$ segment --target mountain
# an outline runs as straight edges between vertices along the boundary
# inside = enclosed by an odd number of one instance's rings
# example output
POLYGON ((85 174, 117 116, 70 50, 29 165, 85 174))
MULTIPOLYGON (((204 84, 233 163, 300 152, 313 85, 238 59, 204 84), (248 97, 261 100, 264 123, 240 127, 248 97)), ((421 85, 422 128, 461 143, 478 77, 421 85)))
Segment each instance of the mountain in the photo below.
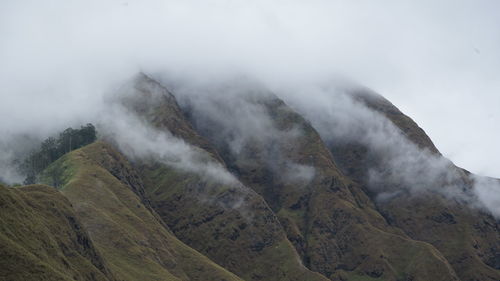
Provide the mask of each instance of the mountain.
POLYGON ((346 96, 333 96, 338 107, 331 116, 284 95, 284 99, 258 85, 236 82, 215 87, 175 87, 171 88, 144 74, 140 74, 119 90, 113 102, 129 118, 125 131, 120 131, 118 126, 102 126, 100 140, 66 154, 51 164, 38 178, 40 183, 51 184, 50 175, 61 174, 58 189, 43 184, 12 188, 0 187, 2 252, 0 280, 278 280, 289 281, 312 280, 378 280, 382 281, 419 280, 500 280, 500 221, 478 203, 474 191, 479 178, 445 160, 421 128, 380 95, 359 87, 348 89, 346 96), (349 106, 347 123, 340 124, 336 114, 349 106), (356 134, 346 138, 345 125, 356 134))
MULTIPOLYGON (((413 239, 430 243, 434 246, 443 254, 462 280, 497 280, 500 267, 500 226, 497 219, 492 216, 477 209, 469 208, 460 200, 449 200, 431 190, 418 196, 411 196, 399 195, 386 202, 381 202, 377 204, 378 209, 391 225, 395 226, 402 230, 413 239)), ((386 115, 415 144, 426 149, 434 154, 439 154, 429 137, 409 118, 403 114, 383 97, 372 95, 359 96, 362 102, 386 115)), ((457 176, 463 189, 471 190, 473 183, 468 172, 453 165, 448 168, 457 176)), ((344 156, 340 156, 338 161, 344 169, 345 173, 357 182, 364 183, 363 177, 349 172, 359 165, 354 161, 343 161, 344 156)), ((354 153, 355 150, 342 146, 336 147, 332 144, 331 149, 339 155, 354 153)), ((366 161, 365 155, 356 160, 360 162, 366 161)))
POLYGON ((107 269, 107 265, 93 243, 67 198, 52 187, 41 185, 33 185, 16 188, 8 188, 0 185, 0 229, 0 254, 0 276, 2 280, 116 280, 107 269))
MULTIPOLYGON (((263 196, 273 209, 301 257, 307 267, 335 280, 359 278, 355 275, 365 275, 375 279, 381 277, 385 280, 397 280, 407 274, 416 280, 429 280, 430 276, 419 268, 425 266, 443 280, 457 280, 454 272, 441 254, 429 244, 412 240, 402 232, 390 226, 377 211, 361 188, 342 174, 319 135, 307 121, 272 94, 261 94, 257 97, 242 97, 253 106, 263 108, 260 117, 266 119, 276 134, 266 139, 257 134, 244 135, 241 141, 244 145, 239 153, 225 152, 220 153, 242 181, 263 196), (301 169, 314 170, 310 175, 301 175, 301 169), (293 174, 287 174, 291 169, 293 174)), ((204 123, 194 121, 213 143, 217 144, 220 152, 230 145, 230 135, 238 135, 239 125, 225 135, 220 133, 227 129, 220 121, 231 120, 232 123, 237 123, 250 116, 241 116, 240 108, 229 105, 221 110, 228 119, 213 117, 212 113, 196 117, 204 123)), ((202 108, 194 114, 202 114, 202 108)))
MULTIPOLYGON (((230 183, 222 184, 214 180, 201 177, 194 173, 178 171, 155 161, 134 163, 140 174, 144 176, 144 184, 147 198, 152 201, 152 206, 179 239, 207 256, 219 264, 247 280, 328 280, 319 274, 311 272, 301 264, 299 257, 290 241, 288 241, 278 219, 264 199, 251 189, 239 183, 230 183)), ((132 107, 138 115, 143 117, 159 130, 171 132, 174 136, 181 137, 207 155, 208 161, 219 164, 222 169, 226 165, 210 142, 198 134, 184 116, 174 96, 165 88, 158 83, 141 74, 136 80, 134 97, 142 96, 148 99, 156 99, 155 103, 146 111, 140 106, 132 107)))

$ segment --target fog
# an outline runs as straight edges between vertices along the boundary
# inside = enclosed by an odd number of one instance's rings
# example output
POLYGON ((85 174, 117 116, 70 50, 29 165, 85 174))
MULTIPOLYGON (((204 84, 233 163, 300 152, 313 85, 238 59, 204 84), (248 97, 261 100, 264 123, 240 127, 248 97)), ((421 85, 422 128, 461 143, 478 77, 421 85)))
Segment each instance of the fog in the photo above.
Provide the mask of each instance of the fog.
POLYGON ((204 151, 191 146, 182 140, 171 135, 169 132, 157 130, 134 114, 119 106, 112 106, 104 120, 100 121, 98 129, 106 133, 103 137, 111 140, 130 160, 152 160, 185 172, 190 172, 199 175, 206 181, 214 181, 233 186, 237 186, 241 185, 221 164, 216 162, 204 151))
POLYGON ((286 93, 277 92, 273 93, 269 88, 255 80, 244 77, 231 77, 233 78, 217 83, 210 81, 185 81, 179 80, 175 83, 163 82, 171 85, 176 84, 172 89, 182 107, 188 114, 190 120, 199 133, 208 139, 219 151, 232 161, 239 162, 235 166, 244 167, 249 170, 265 170, 271 182, 278 185, 295 183, 302 187, 307 185, 314 177, 316 171, 313 167, 301 164, 293 160, 291 155, 287 155, 286 151, 290 144, 297 144, 304 133, 300 125, 292 123, 290 128, 280 128, 272 116, 287 106, 278 102, 279 96, 286 97, 286 93))
MULTIPOLYGON (((69 126, 102 121, 108 111, 104 96, 118 89, 122 83, 140 71, 180 80, 220 82, 239 75, 252 78, 272 89, 300 87, 341 80, 352 80, 373 89, 386 97, 423 127, 443 154, 456 164, 479 174, 500 177, 500 133, 499 129, 500 82, 498 75, 500 68, 500 3, 494 0, 466 1, 366 1, 198 1, 7 1, 0 3, 0 124, 1 146, 0 167, 4 178, 16 178, 8 164, 24 149, 33 145, 32 139, 41 139, 69 126)), ((302 104, 314 99, 314 91, 306 91, 297 98, 296 103, 302 104)), ((163 141, 167 136, 157 136, 157 141, 163 141)), ((479 197, 488 198, 483 191, 479 197)))
POLYGON ((362 182, 374 194, 377 201, 382 202, 399 195, 408 195, 417 196, 431 192, 441 195, 450 200, 487 211, 500 218, 499 204, 500 200, 500 181, 485 177, 475 176, 469 177, 466 172, 454 166, 452 162, 441 155, 432 151, 431 147, 420 147, 404 135, 402 131, 383 114, 373 110, 360 100, 355 98, 352 92, 359 91, 359 87, 343 84, 336 86, 317 86, 304 88, 288 89, 285 96, 289 104, 309 120, 329 147, 337 146, 344 150, 343 145, 360 145, 366 149, 366 156, 362 159, 364 167, 353 167, 359 170, 367 169, 358 181, 362 182), (312 96, 308 99, 302 98, 307 93, 312 96))

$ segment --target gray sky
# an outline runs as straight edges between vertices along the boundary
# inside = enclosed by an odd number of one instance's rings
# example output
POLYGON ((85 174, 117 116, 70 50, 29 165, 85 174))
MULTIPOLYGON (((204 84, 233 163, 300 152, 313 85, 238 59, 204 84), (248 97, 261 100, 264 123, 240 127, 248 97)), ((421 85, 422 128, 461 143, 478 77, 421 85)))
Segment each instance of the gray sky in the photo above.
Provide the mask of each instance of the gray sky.
POLYGON ((189 1, 130 0, 114 1, 41 1, 5 0, 0 3, 0 136, 26 131, 42 134, 68 123, 86 119, 102 105, 102 95, 139 70, 150 72, 163 71, 186 77, 217 78, 236 72, 251 75, 271 84, 321 81, 340 75, 350 77, 382 94, 417 122, 431 137, 441 151, 458 165, 480 174, 500 177, 500 53, 500 1, 486 0, 344 1, 189 1))

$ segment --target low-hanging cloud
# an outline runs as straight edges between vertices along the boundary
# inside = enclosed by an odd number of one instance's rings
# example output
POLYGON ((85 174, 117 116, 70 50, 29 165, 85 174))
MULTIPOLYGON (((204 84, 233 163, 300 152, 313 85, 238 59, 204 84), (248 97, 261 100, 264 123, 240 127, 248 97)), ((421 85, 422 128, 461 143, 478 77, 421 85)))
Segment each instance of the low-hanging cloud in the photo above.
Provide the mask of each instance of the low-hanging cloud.
POLYGON ((124 154, 133 160, 148 159, 159 162, 170 167, 186 172, 194 173, 209 181, 235 186, 240 185, 237 179, 230 173, 219 163, 214 160, 208 153, 198 148, 191 146, 183 140, 173 136, 169 131, 155 129, 149 124, 124 108, 117 106, 112 106, 109 110, 106 117, 98 124, 98 128, 106 134, 102 137, 112 140, 124 154))
POLYGON ((279 184, 297 184, 305 187, 314 177, 316 171, 313 167, 293 161, 293 156, 286 154, 286 146, 295 143, 304 133, 299 125, 292 123, 292 127, 280 128, 273 116, 281 114, 279 110, 288 110, 284 104, 261 83, 251 79, 239 77, 232 77, 232 79, 221 81, 205 81, 196 83, 192 81, 178 82, 173 90, 187 114, 198 131, 209 139, 222 153, 230 163, 247 169, 266 170, 274 181, 279 184))
POLYGON ((474 191, 476 195, 480 201, 495 217, 500 218, 500 184, 499 180, 491 178, 474 176, 474 187, 475 187, 474 191))
MULTIPOLYGON (((500 200, 500 184, 498 180, 468 174, 454 165, 451 161, 425 147, 420 147, 405 136, 401 130, 384 115, 371 109, 361 101, 355 98, 354 93, 359 91, 358 87, 345 84, 341 86, 329 86, 321 87, 316 85, 300 89, 286 89, 284 96, 291 105, 309 119, 325 141, 333 145, 352 144, 359 144, 367 148, 367 155, 364 161, 368 169, 364 179, 361 179, 379 200, 385 200, 404 192, 416 195, 430 191, 438 193, 450 199, 465 203, 474 208, 482 208, 499 218, 500 214, 497 204, 500 200), (310 99, 304 99, 304 93, 314 93, 310 99)), ((366 94, 376 99, 381 98, 372 93, 368 92, 366 94)))
MULTIPOLYGON (((468 159, 477 166, 469 167, 497 176, 500 159, 497 145, 499 136, 494 129, 499 122, 498 115, 485 116, 486 112, 496 115, 500 86, 497 77, 500 64, 498 27, 500 19, 495 12, 500 9, 498 1, 414 1, 323 1, 204 1, 156 0, 134 1, 53 1, 3 1, 0 5, 0 132, 2 147, 0 165, 4 177, 15 177, 6 167, 18 154, 10 144, 15 144, 17 137, 27 133, 39 139, 50 135, 65 127, 92 122, 98 124, 108 105, 103 100, 104 93, 116 90, 123 81, 140 71, 193 81, 199 79, 216 83, 236 74, 251 76, 274 89, 284 86, 314 85, 319 81, 329 81, 341 75, 354 79, 386 95, 428 128, 445 155, 451 155, 464 162, 468 159), (474 143, 468 150, 460 149, 464 139, 474 143), (446 129, 451 123, 461 127, 454 132, 446 129), (442 120, 448 116, 446 123, 436 122, 436 115, 442 120), (478 160, 468 154, 480 155, 478 160)), ((355 125, 366 118, 382 121, 364 138, 378 151, 386 153, 387 163, 395 171, 372 171, 371 178, 376 183, 377 177, 392 178, 396 182, 406 181, 404 168, 408 166, 422 174, 430 173, 430 178, 443 178, 434 172, 450 165, 449 161, 415 150, 396 135, 390 138, 376 132, 391 132, 390 124, 369 113, 347 114, 346 109, 337 107, 336 124, 346 136, 357 135, 365 129, 355 125), (403 148, 400 162, 379 138, 396 147, 403 148)), ((305 104, 322 103, 323 95, 309 91, 296 100, 305 104)), ((171 140, 171 136, 145 131, 145 135, 152 136, 151 146, 171 140)), ((266 133, 266 123, 251 124, 249 119, 245 125, 266 133)), ((240 144, 235 140, 231 144, 236 151, 240 144)), ((414 186, 426 186, 424 180, 414 186)), ((180 159, 181 166, 190 161, 180 159)), ((252 109, 247 114, 260 114, 252 109)), ((176 158, 167 153, 166 159, 176 158)), ((131 141, 140 137, 131 135, 131 141)))

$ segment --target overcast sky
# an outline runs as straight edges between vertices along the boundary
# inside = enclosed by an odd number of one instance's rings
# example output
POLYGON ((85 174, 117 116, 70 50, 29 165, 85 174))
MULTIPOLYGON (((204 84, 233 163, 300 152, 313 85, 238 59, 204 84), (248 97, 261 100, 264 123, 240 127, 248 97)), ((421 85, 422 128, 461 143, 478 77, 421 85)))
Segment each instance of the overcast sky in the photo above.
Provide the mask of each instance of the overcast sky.
POLYGON ((2 0, 0 4, 0 131, 1 137, 24 131, 37 132, 61 126, 74 119, 84 119, 101 105, 102 94, 139 70, 154 72, 162 71, 196 77, 221 77, 230 73, 244 73, 270 83, 281 83, 321 81, 340 75, 349 77, 382 94, 417 122, 431 137, 443 154, 460 166, 480 174, 500 177, 500 1, 493 0, 391 1, 348 0, 274 1, 189 1, 130 0, 114 1, 44 1, 2 0))

